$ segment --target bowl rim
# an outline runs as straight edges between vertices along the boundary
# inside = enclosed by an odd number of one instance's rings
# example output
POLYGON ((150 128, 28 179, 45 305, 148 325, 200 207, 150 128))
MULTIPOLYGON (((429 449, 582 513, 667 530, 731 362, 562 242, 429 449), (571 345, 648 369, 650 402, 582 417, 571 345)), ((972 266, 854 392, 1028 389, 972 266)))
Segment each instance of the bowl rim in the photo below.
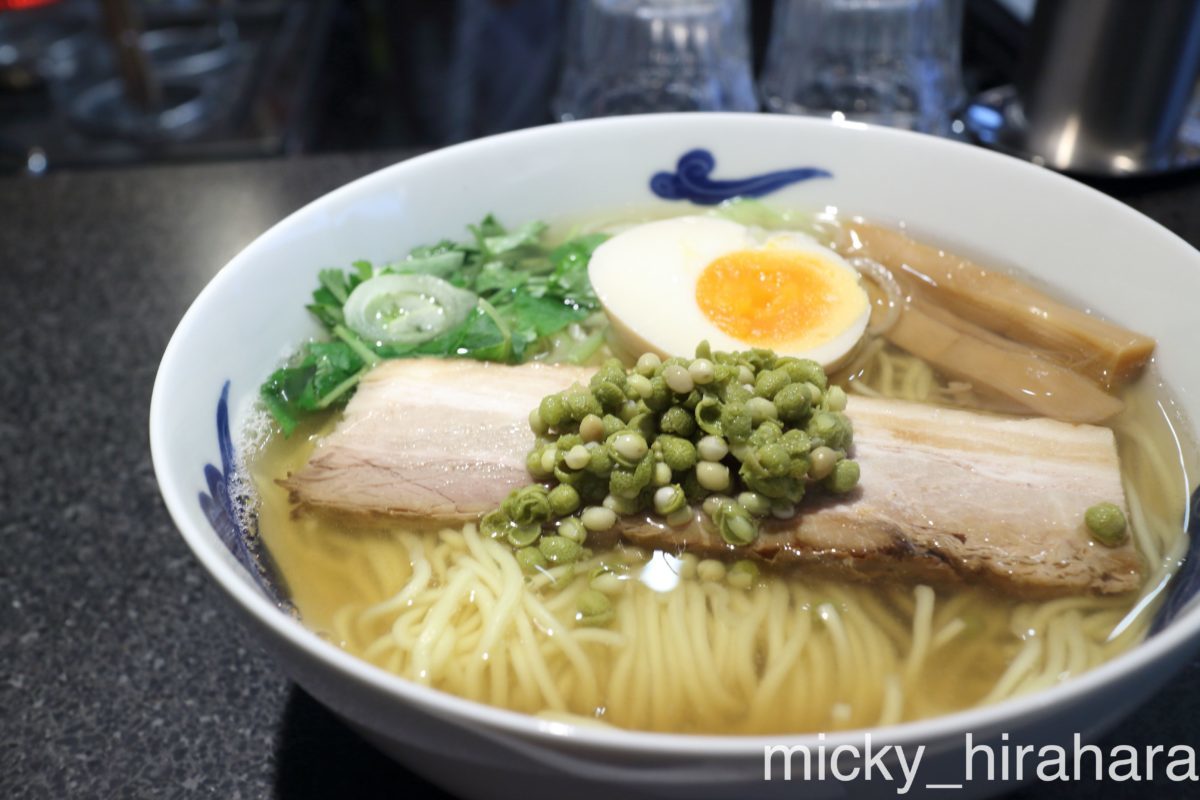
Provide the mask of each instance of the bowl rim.
POLYGON ((1093 201, 1105 202, 1136 224, 1152 227, 1156 236, 1168 237, 1192 263, 1189 268, 1200 269, 1200 253, 1178 235, 1126 204, 1078 181, 1007 155, 965 143, 863 123, 754 113, 695 112, 636 115, 550 124, 477 139, 417 155, 359 177, 307 203, 267 229, 227 262, 192 301, 166 346, 155 379, 150 405, 149 428, 152 463, 163 499, 174 524, 202 566, 241 610, 289 645, 363 687, 441 718, 531 740, 552 740, 600 752, 616 753, 632 751, 681 756, 761 757, 765 747, 783 744, 833 747, 860 744, 868 733, 873 741, 909 746, 991 729, 1023 717, 1035 717, 1116 684, 1118 680, 1168 656, 1200 645, 1200 610, 1182 613, 1161 631, 1093 669, 1054 686, 992 704, 897 724, 820 732, 740 735, 671 733, 598 727, 542 718, 462 698, 403 678, 350 654, 305 627, 240 575, 213 532, 191 524, 187 510, 195 498, 185 478, 171 474, 165 443, 170 412, 164 401, 167 375, 185 341, 197 334, 203 307, 257 257, 264 242, 301 225, 316 210, 400 178, 408 169, 451 164, 460 154, 511 141, 525 141, 530 145, 568 135, 576 128, 646 128, 686 119, 689 126, 719 125, 786 126, 798 129, 851 129, 924 147, 950 149, 1065 190, 1090 195, 1093 201))

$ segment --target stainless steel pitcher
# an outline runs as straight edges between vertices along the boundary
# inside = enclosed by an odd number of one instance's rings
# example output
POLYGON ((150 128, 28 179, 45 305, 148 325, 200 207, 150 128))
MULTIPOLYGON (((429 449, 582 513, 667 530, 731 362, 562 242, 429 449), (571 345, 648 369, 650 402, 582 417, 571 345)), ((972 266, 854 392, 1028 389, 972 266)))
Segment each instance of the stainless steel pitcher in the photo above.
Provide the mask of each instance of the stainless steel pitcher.
POLYGON ((1024 151, 1049 166, 1063 170, 1108 174, 1161 171, 1169 166, 1180 126, 1191 100, 1200 64, 1200 0, 1041 0, 1036 9, 1015 90, 1024 122, 1024 151))

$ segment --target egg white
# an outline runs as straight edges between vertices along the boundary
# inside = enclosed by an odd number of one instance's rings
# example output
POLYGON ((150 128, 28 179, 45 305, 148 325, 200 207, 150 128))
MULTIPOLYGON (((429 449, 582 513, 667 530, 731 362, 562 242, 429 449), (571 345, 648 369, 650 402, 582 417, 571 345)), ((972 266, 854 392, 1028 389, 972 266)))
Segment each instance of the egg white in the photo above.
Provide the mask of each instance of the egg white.
POLYGON ((743 350, 757 345, 734 338, 716 326, 701 309, 696 298, 696 284, 705 269, 717 258, 738 251, 778 248, 811 254, 829 265, 846 271, 862 296, 845 300, 860 305, 862 311, 833 337, 800 351, 774 346, 778 354, 810 358, 830 368, 847 355, 863 335, 871 310, 857 273, 846 261, 808 236, 795 232, 766 231, 716 217, 686 216, 641 224, 622 231, 596 248, 589 265, 589 278, 623 346, 632 354, 655 352, 662 356, 691 356, 700 340, 707 340, 715 350, 743 350))

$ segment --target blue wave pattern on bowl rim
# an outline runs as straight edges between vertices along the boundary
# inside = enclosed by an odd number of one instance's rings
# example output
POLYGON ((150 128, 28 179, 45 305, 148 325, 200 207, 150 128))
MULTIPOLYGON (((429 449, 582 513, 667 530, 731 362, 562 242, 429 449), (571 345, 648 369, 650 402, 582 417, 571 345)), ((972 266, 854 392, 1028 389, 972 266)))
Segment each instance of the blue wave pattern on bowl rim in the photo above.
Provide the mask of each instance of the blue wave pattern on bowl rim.
POLYGON ((735 197, 758 198, 795 183, 817 178, 833 178, 832 172, 816 167, 804 167, 775 171, 741 179, 714 180, 710 177, 715 168, 716 160, 711 151, 701 148, 686 151, 678 160, 674 172, 659 171, 650 178, 649 187, 655 195, 668 200, 687 200, 700 205, 715 205, 735 197))
POLYGON ((287 604, 278 588, 277 574, 269 557, 259 545, 259 539, 242 524, 244 505, 248 500, 232 492, 232 483, 237 470, 235 452, 231 433, 228 403, 231 382, 226 380, 220 392, 215 415, 217 439, 221 462, 220 468, 208 462, 203 470, 209 491, 198 493, 199 504, 209 523, 227 549, 276 603, 287 604))

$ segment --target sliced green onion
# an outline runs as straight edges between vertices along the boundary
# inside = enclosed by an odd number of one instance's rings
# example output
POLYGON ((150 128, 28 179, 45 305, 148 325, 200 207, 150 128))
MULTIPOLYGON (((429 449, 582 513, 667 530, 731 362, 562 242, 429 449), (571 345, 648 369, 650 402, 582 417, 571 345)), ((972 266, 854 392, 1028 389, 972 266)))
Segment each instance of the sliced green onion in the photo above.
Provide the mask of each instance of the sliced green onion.
POLYGON ((362 283, 350 294, 343 309, 347 326, 368 340, 388 344, 416 344, 432 339, 461 324, 476 304, 477 298, 474 293, 461 289, 433 275, 412 274, 408 275, 380 275, 362 283))

